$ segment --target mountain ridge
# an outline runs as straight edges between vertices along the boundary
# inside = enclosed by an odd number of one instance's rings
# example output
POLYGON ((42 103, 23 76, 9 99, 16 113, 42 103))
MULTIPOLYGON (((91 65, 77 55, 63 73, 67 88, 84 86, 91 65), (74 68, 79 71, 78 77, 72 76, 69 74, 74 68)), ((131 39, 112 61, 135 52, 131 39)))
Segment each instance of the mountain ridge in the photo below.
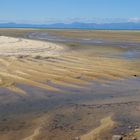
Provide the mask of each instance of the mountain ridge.
POLYGON ((66 23, 62 23, 46 24, 24 24, 12 23, 8 22, 10 23, 0 23, 0 28, 47 28, 52 29, 50 28, 66 29, 113 29, 120 30, 118 29, 123 30, 121 29, 128 30, 140 30, 140 22, 131 22, 115 23, 102 23, 104 24, 91 23, 75 22, 67 24, 66 23))

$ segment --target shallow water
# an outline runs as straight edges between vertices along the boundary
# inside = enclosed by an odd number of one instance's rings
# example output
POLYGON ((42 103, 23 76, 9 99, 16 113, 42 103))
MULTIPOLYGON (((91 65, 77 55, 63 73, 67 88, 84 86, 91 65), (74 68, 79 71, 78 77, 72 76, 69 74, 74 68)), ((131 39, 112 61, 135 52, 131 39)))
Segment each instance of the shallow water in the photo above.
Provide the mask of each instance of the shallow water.
POLYGON ((89 45, 104 46, 108 46, 128 49, 125 51, 120 55, 117 56, 119 57, 129 59, 135 59, 140 58, 140 42, 125 42, 127 41, 122 42, 110 40, 96 39, 84 38, 86 39, 76 38, 65 37, 63 36, 53 35, 49 33, 45 32, 46 33, 42 32, 44 33, 38 32, 34 32, 27 35, 27 36, 32 39, 36 39, 49 41, 53 42, 68 43, 74 42, 75 43, 85 44, 89 45))

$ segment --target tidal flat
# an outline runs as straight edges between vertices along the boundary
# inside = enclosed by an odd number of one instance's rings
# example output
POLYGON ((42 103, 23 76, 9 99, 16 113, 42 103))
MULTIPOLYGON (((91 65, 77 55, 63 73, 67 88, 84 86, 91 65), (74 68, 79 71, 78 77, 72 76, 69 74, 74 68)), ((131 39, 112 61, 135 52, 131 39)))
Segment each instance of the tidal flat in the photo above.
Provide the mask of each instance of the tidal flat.
POLYGON ((0 29, 0 140, 111 140, 113 135, 121 135, 124 140, 131 140, 135 137, 140 138, 140 52, 140 31, 100 30, 76 30, 22 29, 2 29, 0 29))

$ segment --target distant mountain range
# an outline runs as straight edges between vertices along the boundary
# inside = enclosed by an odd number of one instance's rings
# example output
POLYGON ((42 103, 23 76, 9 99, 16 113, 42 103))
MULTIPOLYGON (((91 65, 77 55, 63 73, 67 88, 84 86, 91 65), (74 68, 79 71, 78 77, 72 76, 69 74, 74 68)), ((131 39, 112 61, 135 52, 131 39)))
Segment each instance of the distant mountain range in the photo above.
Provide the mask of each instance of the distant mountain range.
POLYGON ((131 22, 119 23, 107 23, 103 24, 89 23, 74 22, 74 23, 67 24, 63 23, 47 24, 25 24, 9 23, 0 23, 0 28, 52 28, 65 29, 63 28, 68 29, 107 29, 124 30, 140 30, 140 23, 131 22))

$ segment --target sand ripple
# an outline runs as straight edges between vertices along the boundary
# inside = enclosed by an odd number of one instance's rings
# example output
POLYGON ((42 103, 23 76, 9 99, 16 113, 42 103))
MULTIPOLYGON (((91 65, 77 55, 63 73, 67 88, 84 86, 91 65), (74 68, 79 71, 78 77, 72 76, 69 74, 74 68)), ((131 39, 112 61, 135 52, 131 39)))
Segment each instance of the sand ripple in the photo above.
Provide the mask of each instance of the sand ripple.
MULTIPOLYGON (((102 57, 90 55, 91 50, 81 51, 65 51, 66 47, 51 43, 44 42, 40 41, 36 41, 24 39, 14 38, 1 36, 0 39, 0 86, 11 90, 15 92, 25 94, 25 92, 16 85, 19 84, 25 84, 34 86, 45 89, 51 91, 55 91, 63 93, 62 89, 65 90, 61 87, 78 88, 84 88, 93 81, 99 82, 105 84, 109 83, 112 80, 118 80, 127 78, 132 77, 134 78, 135 76, 140 75, 140 69, 134 69, 135 62, 130 61, 122 59, 102 57)), ((136 62, 137 66, 139 62, 136 62)))

